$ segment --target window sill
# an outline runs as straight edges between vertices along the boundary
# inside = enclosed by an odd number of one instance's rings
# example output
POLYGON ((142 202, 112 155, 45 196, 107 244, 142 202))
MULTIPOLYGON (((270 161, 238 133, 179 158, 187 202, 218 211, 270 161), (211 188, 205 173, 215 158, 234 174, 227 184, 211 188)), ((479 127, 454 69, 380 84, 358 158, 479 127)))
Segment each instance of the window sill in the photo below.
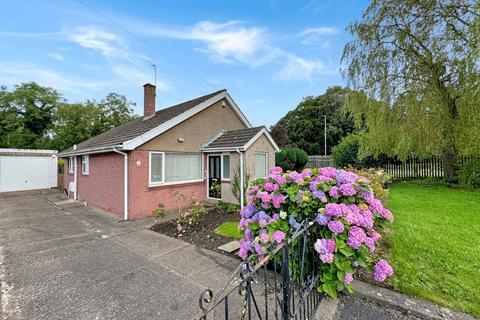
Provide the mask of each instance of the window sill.
POLYGON ((151 188, 162 187, 175 186, 189 184, 199 183, 203 183, 205 181, 202 179, 198 179, 200 180, 194 180, 184 181, 174 182, 156 183, 149 183, 148 187, 151 188))

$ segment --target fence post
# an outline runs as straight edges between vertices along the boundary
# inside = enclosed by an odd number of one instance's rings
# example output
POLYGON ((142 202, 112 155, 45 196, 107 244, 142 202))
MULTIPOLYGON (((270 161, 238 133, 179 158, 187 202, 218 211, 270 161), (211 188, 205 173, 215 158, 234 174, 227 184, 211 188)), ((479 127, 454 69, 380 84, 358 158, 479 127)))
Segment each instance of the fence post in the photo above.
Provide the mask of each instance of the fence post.
POLYGON ((285 245, 282 249, 282 283, 283 297, 282 320, 289 320, 290 308, 290 283, 288 255, 288 245, 285 245))

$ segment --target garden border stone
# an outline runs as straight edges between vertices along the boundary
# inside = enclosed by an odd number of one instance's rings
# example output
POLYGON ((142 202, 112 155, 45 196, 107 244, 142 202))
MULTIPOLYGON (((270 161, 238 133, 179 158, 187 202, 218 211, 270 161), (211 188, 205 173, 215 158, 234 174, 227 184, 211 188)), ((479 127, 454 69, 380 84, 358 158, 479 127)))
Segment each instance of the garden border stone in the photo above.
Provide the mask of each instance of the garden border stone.
POLYGON ((363 298, 373 301, 379 304, 384 305, 421 318, 428 319, 444 319, 467 320, 475 320, 476 318, 468 314, 456 311, 428 302, 410 297, 406 295, 384 288, 356 280, 353 282, 355 290, 354 295, 363 298))

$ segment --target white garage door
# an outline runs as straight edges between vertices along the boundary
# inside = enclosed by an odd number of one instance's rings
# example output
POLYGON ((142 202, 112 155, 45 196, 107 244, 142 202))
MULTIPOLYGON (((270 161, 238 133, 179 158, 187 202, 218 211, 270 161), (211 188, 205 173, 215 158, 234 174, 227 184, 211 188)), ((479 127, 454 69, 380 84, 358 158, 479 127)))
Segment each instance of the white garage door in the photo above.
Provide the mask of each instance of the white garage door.
POLYGON ((49 156, 36 157, 34 156, 0 156, 0 192, 28 190, 50 188, 57 186, 57 158, 49 156))

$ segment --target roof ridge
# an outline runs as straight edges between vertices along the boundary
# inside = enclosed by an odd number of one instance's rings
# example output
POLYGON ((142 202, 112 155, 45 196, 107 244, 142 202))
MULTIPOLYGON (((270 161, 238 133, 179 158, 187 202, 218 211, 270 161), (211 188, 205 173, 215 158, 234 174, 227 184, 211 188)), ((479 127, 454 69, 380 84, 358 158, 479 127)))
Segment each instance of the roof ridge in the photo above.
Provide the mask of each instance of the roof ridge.
POLYGON ((228 90, 224 89, 222 89, 217 91, 201 96, 175 104, 158 110, 154 113, 156 114, 162 111, 164 111, 173 108, 192 102, 196 100, 200 100, 205 98, 209 96, 213 96, 212 97, 224 91, 226 92, 228 90))

